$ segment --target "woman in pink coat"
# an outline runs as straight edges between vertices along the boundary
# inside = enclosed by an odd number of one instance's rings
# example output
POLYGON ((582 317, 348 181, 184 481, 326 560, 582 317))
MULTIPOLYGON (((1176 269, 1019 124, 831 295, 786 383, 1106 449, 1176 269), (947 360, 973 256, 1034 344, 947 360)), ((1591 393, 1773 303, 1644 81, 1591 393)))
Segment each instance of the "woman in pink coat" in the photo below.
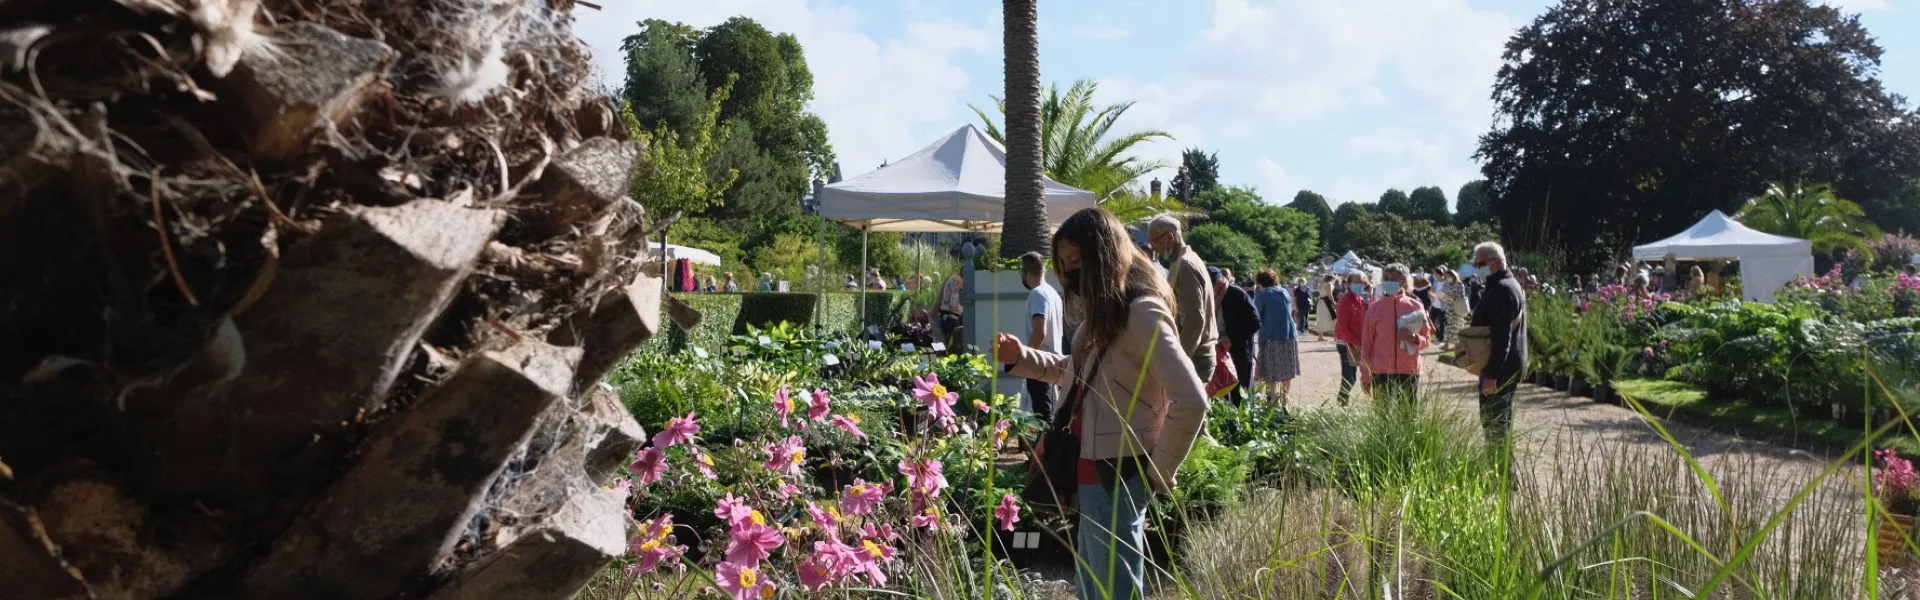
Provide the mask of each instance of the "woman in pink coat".
POLYGON ((1358 353, 1362 358, 1363 368, 1372 385, 1372 392, 1377 400, 1411 402, 1417 395, 1422 364, 1420 352, 1429 347, 1432 325, 1426 321, 1426 309, 1419 300, 1407 293, 1408 273, 1404 265, 1396 263, 1385 267, 1378 299, 1369 306, 1362 327, 1358 353))

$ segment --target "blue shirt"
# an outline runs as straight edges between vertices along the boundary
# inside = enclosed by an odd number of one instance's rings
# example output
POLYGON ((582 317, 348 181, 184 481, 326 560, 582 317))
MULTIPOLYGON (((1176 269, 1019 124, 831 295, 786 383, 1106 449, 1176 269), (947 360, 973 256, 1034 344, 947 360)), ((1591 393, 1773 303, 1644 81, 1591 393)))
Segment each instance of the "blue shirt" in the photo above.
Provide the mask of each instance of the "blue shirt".
POLYGON ((1297 339, 1298 332, 1295 325, 1292 292, 1286 288, 1277 286, 1264 289, 1254 294, 1254 303, 1261 318, 1260 337, 1261 341, 1284 341, 1297 339))

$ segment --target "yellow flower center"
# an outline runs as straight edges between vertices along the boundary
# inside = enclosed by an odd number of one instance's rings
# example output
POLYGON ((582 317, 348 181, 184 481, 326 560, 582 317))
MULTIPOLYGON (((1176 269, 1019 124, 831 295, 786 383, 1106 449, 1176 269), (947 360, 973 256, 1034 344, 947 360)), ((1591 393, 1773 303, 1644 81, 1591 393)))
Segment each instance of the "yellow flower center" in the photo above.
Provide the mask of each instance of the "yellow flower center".
POLYGON ((943 399, 947 396, 948 391, 944 384, 936 384, 931 389, 932 395, 938 399, 943 399))
POLYGON ((850 422, 856 425, 860 424, 862 422, 858 415, 854 414, 847 415, 850 422))
POLYGON ((662 544, 660 540, 654 539, 642 543, 640 547, 643 552, 651 552, 659 549, 662 544))
POLYGON ((766 525, 766 520, 763 514, 759 510, 754 510, 750 517, 753 522, 760 525, 766 525))
POLYGON ((866 486, 863 484, 859 484, 849 487, 850 495, 856 495, 854 496, 864 495, 866 491, 866 486))
POLYGON ((742 568, 739 573, 739 579, 741 587, 746 588, 751 588, 757 586, 758 577, 757 573, 751 568, 742 568))
POLYGON ((804 449, 796 449, 793 454, 792 462, 796 464, 804 461, 805 453, 804 449))
POLYGON ((837 521, 842 519, 842 515, 837 511, 837 507, 830 506, 827 512, 837 521))
POLYGON ((878 558, 882 557, 884 553, 882 548, 877 544, 871 540, 864 540, 863 544, 867 552, 874 558, 878 558))

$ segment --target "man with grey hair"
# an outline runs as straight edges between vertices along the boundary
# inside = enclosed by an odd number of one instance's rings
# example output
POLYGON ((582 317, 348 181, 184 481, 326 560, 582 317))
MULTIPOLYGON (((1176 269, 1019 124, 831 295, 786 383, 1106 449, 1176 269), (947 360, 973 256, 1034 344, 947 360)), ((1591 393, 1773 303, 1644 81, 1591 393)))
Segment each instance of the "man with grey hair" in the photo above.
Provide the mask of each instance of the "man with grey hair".
POLYGON ((1510 442, 1514 392, 1528 363, 1528 329, 1526 293, 1509 268, 1503 248, 1493 241, 1477 245, 1472 254, 1473 266, 1487 273, 1485 290, 1473 312, 1471 326, 1486 326, 1490 332, 1490 348, 1489 360, 1479 375, 1479 400, 1482 423, 1490 448, 1505 448, 1510 442))
POLYGON ((1167 278, 1175 294, 1176 309, 1175 322, 1184 352, 1191 360, 1202 382, 1210 382, 1215 369, 1218 334, 1216 323, 1217 306, 1205 264, 1184 240, 1180 222, 1173 217, 1163 215, 1152 220, 1148 229, 1151 248, 1155 254, 1169 258, 1167 278))

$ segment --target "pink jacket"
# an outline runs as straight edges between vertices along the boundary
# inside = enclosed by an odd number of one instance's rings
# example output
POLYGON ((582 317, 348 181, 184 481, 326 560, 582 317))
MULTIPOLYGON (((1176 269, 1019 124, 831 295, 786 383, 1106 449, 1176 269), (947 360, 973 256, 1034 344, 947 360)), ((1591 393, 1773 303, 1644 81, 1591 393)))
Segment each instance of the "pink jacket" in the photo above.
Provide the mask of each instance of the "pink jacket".
POLYGON ((1430 322, 1410 340, 1401 340, 1402 333, 1397 324, 1398 317, 1410 313, 1424 313, 1425 309, 1419 300, 1406 293, 1393 296, 1384 296, 1372 303, 1364 319, 1358 356, 1363 357, 1368 372, 1372 374, 1394 374, 1417 375, 1421 373, 1421 357, 1418 351, 1426 349, 1429 345, 1432 326, 1430 322), (1401 341, 1410 341, 1415 351, 1411 354, 1401 347, 1401 341))

